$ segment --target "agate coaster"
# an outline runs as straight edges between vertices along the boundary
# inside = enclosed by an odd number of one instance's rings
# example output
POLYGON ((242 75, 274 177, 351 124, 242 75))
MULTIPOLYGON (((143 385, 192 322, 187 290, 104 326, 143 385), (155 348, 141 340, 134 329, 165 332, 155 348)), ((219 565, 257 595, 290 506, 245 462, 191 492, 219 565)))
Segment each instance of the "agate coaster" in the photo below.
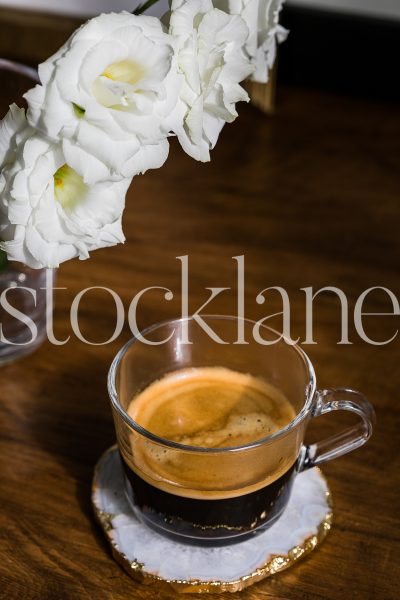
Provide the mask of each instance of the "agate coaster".
POLYGON ((95 514, 110 544, 114 558, 120 563, 131 577, 144 584, 162 586, 184 593, 239 591, 250 585, 291 566, 315 549, 332 527, 332 505, 330 492, 327 483, 320 470, 316 468, 303 472, 296 477, 288 506, 278 521, 269 529, 245 541, 225 546, 204 547, 185 544, 166 538, 137 519, 125 495, 123 470, 117 446, 113 446, 102 455, 96 467, 93 482, 92 500, 95 514))

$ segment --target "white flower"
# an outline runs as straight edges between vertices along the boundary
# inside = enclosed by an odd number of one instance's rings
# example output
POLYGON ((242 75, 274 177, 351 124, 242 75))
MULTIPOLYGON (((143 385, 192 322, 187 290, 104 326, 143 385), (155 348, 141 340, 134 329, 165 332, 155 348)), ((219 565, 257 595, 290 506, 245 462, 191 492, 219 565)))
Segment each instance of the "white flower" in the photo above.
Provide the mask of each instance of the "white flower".
POLYGON ((17 146, 16 139, 23 130, 26 129, 26 121, 25 110, 18 107, 15 103, 11 105, 6 116, 0 122, 0 169, 5 165, 13 162, 15 158, 15 154, 17 146))
POLYGON ((180 94, 180 103, 176 112, 177 122, 171 124, 171 129, 176 133, 183 148, 190 156, 202 161, 210 160, 209 150, 215 146, 220 132, 226 122, 232 122, 237 116, 235 102, 242 100, 248 101, 247 93, 238 84, 251 73, 252 68, 243 51, 248 34, 248 28, 240 16, 233 16, 213 7, 211 0, 172 0, 169 29, 170 33, 177 41, 178 66, 185 79, 180 94))
MULTIPOLYGON (((0 190, 4 189, 6 183, 4 175, 5 166, 14 164, 19 144, 23 143, 28 134, 27 122, 24 109, 19 108, 16 104, 12 104, 6 116, 0 122, 0 190)), ((0 207, 0 240, 7 239, 13 235, 15 228, 9 221, 7 215, 7 206, 3 204, 3 199, 1 196, 0 207)))
POLYGON ((126 192, 130 183, 130 179, 110 180, 90 185, 85 182, 82 172, 69 165, 61 144, 50 141, 29 126, 21 109, 12 106, 10 111, 0 125, 0 132, 7 131, 7 136, 1 142, 0 157, 2 161, 0 179, 0 248, 6 251, 9 259, 20 261, 33 268, 58 267, 60 263, 77 256, 82 259, 88 258, 91 250, 114 245, 124 241, 121 222, 126 192), (6 145, 9 151, 3 152, 6 145))
POLYGON ((268 82, 269 72, 275 62, 276 54, 277 44, 285 40, 289 32, 279 24, 280 11, 285 0, 215 0, 214 5, 231 14, 240 15, 246 23, 249 29, 249 36, 245 48, 254 66, 254 71, 251 77, 253 81, 264 83, 268 82))
POLYGON ((169 144, 166 138, 168 133, 164 126, 165 120, 175 108, 182 79, 173 67, 174 53, 171 37, 165 33, 159 20, 153 17, 135 16, 127 12, 119 14, 103 14, 82 26, 58 52, 39 67, 41 83, 25 95, 29 105, 28 118, 30 123, 56 142, 61 138, 69 140, 69 147, 63 149, 67 154, 72 148, 91 154, 98 163, 99 173, 101 164, 105 165, 105 178, 110 165, 117 176, 130 177, 148 169, 161 167, 168 155, 169 144))

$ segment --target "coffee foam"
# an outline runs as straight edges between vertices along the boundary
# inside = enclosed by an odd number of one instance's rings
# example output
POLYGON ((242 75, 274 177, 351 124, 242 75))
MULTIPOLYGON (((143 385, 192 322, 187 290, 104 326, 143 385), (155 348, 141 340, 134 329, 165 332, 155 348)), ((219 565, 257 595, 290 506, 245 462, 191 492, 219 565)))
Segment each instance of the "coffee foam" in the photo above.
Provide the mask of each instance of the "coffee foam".
MULTIPOLYGON (((142 427, 160 437, 188 446, 214 449, 236 447, 257 441, 285 427, 295 418, 295 411, 285 396, 276 388, 259 378, 220 367, 206 367, 177 371, 169 374, 149 386, 131 401, 127 413, 142 427)), ((152 442, 134 433, 131 440, 133 459, 129 464, 138 474, 152 485, 178 495, 215 498, 240 495, 253 491, 271 483, 282 475, 292 466, 295 459, 295 449, 293 444, 280 443, 276 449, 260 447, 251 454, 240 453, 233 461, 232 455, 208 455, 182 452, 152 442)))
POLYGON ((210 448, 220 448, 244 445, 265 437, 284 427, 294 419, 295 411, 284 395, 275 388, 259 378, 220 367, 205 367, 174 372, 153 383, 134 399, 128 409, 128 414, 145 429, 165 439, 191 446, 210 448))

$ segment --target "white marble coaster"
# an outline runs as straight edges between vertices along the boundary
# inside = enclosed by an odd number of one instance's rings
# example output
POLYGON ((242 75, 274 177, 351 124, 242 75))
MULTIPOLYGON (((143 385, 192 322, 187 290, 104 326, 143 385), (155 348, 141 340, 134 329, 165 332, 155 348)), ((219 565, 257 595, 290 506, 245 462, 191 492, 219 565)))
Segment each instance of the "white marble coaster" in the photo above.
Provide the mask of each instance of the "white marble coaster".
POLYGON ((331 527, 332 519, 331 496, 325 479, 319 469, 312 469, 297 476, 289 503, 282 517, 269 529, 252 538, 232 545, 217 547, 199 547, 172 541, 146 526, 136 518, 125 496, 121 460, 115 445, 100 458, 94 474, 92 500, 96 516, 111 544, 114 557, 133 578, 147 584, 163 585, 181 592, 205 592, 238 591, 264 578, 290 566, 314 549, 323 539, 331 527))

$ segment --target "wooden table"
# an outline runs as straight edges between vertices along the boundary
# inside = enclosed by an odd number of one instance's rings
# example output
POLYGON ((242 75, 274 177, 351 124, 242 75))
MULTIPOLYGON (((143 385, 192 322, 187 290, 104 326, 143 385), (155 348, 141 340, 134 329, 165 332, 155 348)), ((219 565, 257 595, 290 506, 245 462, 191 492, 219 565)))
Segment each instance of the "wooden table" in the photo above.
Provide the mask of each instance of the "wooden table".
MULTIPOLYGON (((351 312, 359 295, 370 286, 386 286, 398 295, 400 126, 398 108, 293 89, 280 89, 277 116, 268 119, 249 106, 240 107, 240 118, 223 132, 211 164, 203 165, 191 160, 173 143, 169 160, 162 170, 136 178, 130 190, 124 222, 127 245, 97 252, 89 262, 71 261, 60 268, 56 295, 55 332, 60 340, 71 334, 69 343, 58 347, 45 343, 35 354, 1 369, 0 406, 0 597, 8 600, 147 599, 173 598, 134 583, 112 559, 107 544, 93 517, 90 499, 92 470, 100 454, 115 441, 106 388, 107 370, 116 351, 129 336, 127 323, 121 337, 110 345, 90 346, 72 336, 68 315, 73 298, 83 287, 104 286, 114 289, 127 305, 140 289, 161 284, 174 291, 174 301, 164 302, 159 291, 148 292, 139 306, 139 323, 144 326, 180 314, 180 263, 175 257, 189 254, 191 311, 208 298, 207 286, 232 287, 210 306, 213 312, 235 313, 236 262, 231 257, 246 255, 246 316, 258 319, 282 309, 278 294, 270 293, 264 306, 255 302, 256 293, 269 286, 283 286, 291 298, 293 335, 305 336, 305 299, 301 287, 339 286, 347 294, 351 312)), ((399 426, 399 338, 384 346, 368 345, 350 328, 351 345, 336 345, 340 337, 340 310, 335 294, 320 294, 314 317, 316 345, 305 347, 316 367, 320 387, 346 385, 363 390, 375 405, 378 419, 375 433, 368 446, 323 467, 334 497, 334 528, 318 550, 295 567, 238 594, 239 599, 386 600, 398 597, 399 569, 399 426)), ((80 315, 81 332, 91 341, 105 341, 112 333, 116 322, 112 297, 98 289, 82 299, 80 315)), ((369 337, 382 340, 391 337, 399 324, 395 317, 367 317, 364 322, 369 337)), ((383 292, 370 295, 365 309, 371 312, 390 312, 390 301, 383 292)), ((318 437, 332 433, 347 420, 340 417, 318 420, 318 437)))

